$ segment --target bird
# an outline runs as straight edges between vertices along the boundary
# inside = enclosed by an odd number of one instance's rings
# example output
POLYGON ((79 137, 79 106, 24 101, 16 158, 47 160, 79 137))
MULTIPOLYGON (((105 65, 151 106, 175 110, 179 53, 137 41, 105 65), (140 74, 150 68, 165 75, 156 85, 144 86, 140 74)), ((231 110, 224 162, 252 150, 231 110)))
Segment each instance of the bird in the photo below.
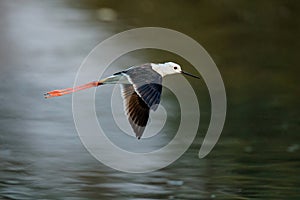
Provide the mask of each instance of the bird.
POLYGON ((137 138, 140 139, 142 136, 148 121, 150 110, 156 111, 160 102, 162 90, 162 81, 164 76, 175 74, 184 74, 199 79, 201 78, 182 70, 179 64, 172 62, 166 62, 164 63, 148 63, 137 65, 116 73, 101 80, 89 82, 89 83, 72 88, 68 88, 59 90, 54 90, 44 94, 45 99, 61 96, 89 88, 107 84, 120 84, 124 107, 125 112, 129 122, 137 138))

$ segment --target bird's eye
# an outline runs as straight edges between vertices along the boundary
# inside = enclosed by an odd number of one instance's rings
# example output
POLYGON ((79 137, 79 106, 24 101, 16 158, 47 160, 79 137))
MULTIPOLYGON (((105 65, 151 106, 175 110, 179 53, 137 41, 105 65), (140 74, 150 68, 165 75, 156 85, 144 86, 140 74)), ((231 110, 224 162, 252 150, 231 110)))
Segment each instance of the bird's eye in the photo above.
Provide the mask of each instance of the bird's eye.
POLYGON ((174 67, 174 70, 177 70, 177 67, 174 67))

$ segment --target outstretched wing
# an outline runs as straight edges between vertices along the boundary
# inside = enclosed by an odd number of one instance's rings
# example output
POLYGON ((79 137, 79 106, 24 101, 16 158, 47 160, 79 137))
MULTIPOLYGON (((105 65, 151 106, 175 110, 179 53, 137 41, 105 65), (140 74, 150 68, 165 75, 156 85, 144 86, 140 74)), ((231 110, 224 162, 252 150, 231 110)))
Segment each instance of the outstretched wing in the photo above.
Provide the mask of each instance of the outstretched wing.
POLYGON ((135 91, 142 100, 147 104, 149 108, 155 111, 157 108, 160 101, 162 89, 162 76, 152 69, 151 64, 143 64, 145 65, 130 68, 126 71, 122 73, 127 77, 129 81, 133 86, 135 91))
POLYGON ((125 112, 128 117, 131 126, 135 133, 137 138, 140 139, 144 131, 148 121, 149 115, 149 110, 150 110, 148 106, 136 92, 132 84, 123 84, 121 85, 122 95, 124 100, 124 104, 125 112))

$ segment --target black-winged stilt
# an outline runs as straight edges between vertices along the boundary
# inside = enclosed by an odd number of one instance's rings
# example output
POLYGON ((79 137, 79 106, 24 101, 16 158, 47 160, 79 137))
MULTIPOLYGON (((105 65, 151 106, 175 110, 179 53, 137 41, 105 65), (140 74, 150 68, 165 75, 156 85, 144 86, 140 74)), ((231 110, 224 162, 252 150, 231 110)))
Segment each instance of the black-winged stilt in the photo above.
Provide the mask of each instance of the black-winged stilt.
POLYGON ((180 65, 173 62, 168 62, 160 64, 149 63, 137 66, 134 66, 120 72, 113 74, 113 75, 98 81, 94 81, 74 88, 68 88, 60 90, 54 90, 46 93, 44 98, 48 98, 60 96, 81 90, 106 84, 120 84, 123 98, 124 102, 125 111, 131 126, 135 133, 137 138, 140 139, 143 133, 148 121, 150 109, 154 111, 156 110, 160 101, 161 94, 162 90, 162 78, 167 75, 176 74, 183 74, 191 76, 195 78, 200 78, 197 76, 193 75, 186 72, 182 71, 180 65))

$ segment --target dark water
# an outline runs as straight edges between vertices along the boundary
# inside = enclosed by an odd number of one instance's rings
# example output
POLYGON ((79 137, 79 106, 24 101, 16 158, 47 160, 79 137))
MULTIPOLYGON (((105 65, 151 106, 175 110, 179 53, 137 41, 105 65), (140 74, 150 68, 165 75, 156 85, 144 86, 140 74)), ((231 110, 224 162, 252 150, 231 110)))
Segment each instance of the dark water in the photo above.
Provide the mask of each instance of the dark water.
MULTIPOLYGON (((1 79, 0 90, 0 199, 172 199, 300 199, 300 152, 299 83, 299 50, 300 20, 299 13, 300 3, 296 1, 134 1, 66 1, 0 0, 0 75, 1 79), (93 158, 85 149, 81 143, 76 132, 73 120, 70 96, 45 101, 41 95, 46 91, 72 85, 79 65, 95 45, 112 35, 121 31, 141 26, 159 26, 174 29, 189 35, 205 47, 215 61, 222 75, 227 92, 228 110, 225 127, 217 146, 205 159, 200 160, 197 156, 200 142, 208 126, 210 113, 208 95, 203 81, 195 89, 200 100, 201 120, 198 136, 194 143, 180 159, 164 169, 150 173, 140 174, 129 174, 110 169, 93 158), (109 7, 113 9, 108 11, 101 9, 109 7)), ((172 55, 149 51, 134 52, 116 63, 136 64, 146 61, 159 61, 164 58, 173 58, 172 55)), ((172 102, 171 98, 165 95, 164 102, 172 102)), ((98 110, 108 109, 99 105, 98 110)))

